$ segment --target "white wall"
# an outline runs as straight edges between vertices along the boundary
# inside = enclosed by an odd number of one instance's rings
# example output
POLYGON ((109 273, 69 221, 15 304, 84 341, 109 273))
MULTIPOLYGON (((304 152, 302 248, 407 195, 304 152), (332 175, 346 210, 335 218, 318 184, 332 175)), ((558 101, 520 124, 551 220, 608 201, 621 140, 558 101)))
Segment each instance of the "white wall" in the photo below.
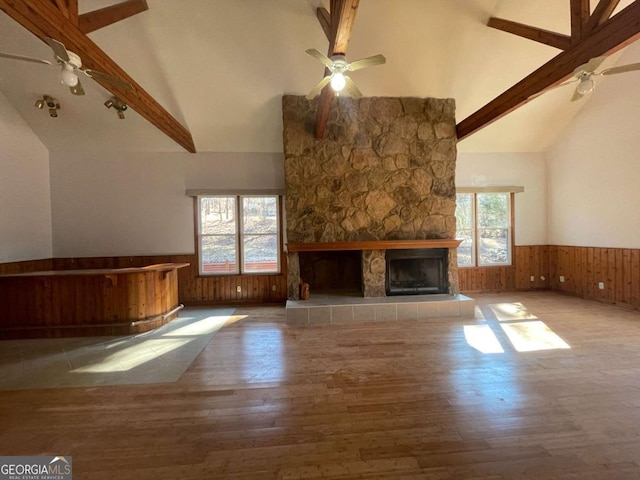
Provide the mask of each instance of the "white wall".
MULTIPOLYGON (((549 225, 550 244, 620 248, 640 248, 640 129, 638 119, 640 115, 640 72, 632 72, 613 76, 597 78, 598 86, 591 99, 581 111, 567 131, 548 151, 549 225)), ((636 42, 623 53, 618 65, 640 62, 640 42, 636 42)))
MULTIPOLYGON (((283 155, 275 153, 201 153, 197 154, 126 152, 120 154, 102 153, 51 152, 51 191, 53 218, 53 257, 61 257, 185 254, 194 252, 194 216, 192 199, 185 196, 185 189, 265 189, 284 188, 283 155)), ((545 181, 545 163, 543 154, 458 154, 457 173, 457 186, 492 185, 523 185, 526 192, 516 194, 515 214, 516 218, 515 236, 517 245, 546 244, 545 181)))
POLYGON ((547 244, 546 191, 546 173, 545 156, 541 153, 458 153, 456 172, 456 187, 491 186, 524 186, 524 192, 515 194, 515 245, 542 245, 547 244))
POLYGON ((52 251, 51 208, 49 178, 49 154, 46 148, 4 96, 0 92, 0 263, 46 258, 50 258, 52 251))
POLYGON ((51 152, 51 179, 53 222, 53 257, 114 256, 194 253, 194 217, 193 200, 185 195, 185 189, 284 189, 283 159, 280 153, 149 153, 141 152, 103 153, 51 152))

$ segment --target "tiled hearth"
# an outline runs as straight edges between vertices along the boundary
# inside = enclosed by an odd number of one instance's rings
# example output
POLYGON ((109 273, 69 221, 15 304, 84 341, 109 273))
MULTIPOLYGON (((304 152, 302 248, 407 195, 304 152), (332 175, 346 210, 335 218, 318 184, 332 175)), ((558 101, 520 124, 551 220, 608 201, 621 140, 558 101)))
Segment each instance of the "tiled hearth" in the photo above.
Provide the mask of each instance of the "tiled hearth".
POLYGON ((288 324, 309 325, 347 323, 360 323, 380 321, 407 320, 426 320, 430 318, 453 317, 474 318, 475 301, 471 298, 459 294, 455 295, 441 294, 396 296, 367 298, 355 295, 312 294, 309 300, 288 300, 286 306, 286 320, 288 324))

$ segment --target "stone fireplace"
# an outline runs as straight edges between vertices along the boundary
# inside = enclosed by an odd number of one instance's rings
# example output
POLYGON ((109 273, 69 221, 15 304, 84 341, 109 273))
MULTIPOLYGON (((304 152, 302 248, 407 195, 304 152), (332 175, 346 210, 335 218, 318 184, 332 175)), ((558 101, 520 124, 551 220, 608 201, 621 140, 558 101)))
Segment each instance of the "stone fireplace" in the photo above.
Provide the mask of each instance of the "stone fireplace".
MULTIPOLYGON (((447 251, 437 277, 443 281, 436 291, 454 294, 458 293, 457 265, 455 233, 455 168, 456 156, 455 105, 452 99, 387 98, 334 98, 325 139, 317 140, 313 135, 318 100, 309 101, 301 96, 284 95, 283 100, 285 171, 285 206, 288 253, 288 299, 298 299, 300 278, 317 276, 309 273, 314 263, 329 272, 340 272, 341 257, 355 265, 360 257, 360 276, 348 275, 360 278, 363 297, 383 297, 398 288, 388 290, 387 253, 397 250, 434 249, 447 251), (343 252, 344 256, 320 254, 328 251, 343 252)), ((430 286, 423 293, 436 293, 430 286)))

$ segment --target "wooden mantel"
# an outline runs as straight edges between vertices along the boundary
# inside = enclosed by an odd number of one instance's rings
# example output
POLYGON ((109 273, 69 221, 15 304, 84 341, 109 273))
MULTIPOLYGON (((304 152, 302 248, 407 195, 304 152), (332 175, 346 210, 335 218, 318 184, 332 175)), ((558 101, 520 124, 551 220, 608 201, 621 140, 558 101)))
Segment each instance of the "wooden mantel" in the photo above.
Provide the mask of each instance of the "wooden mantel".
POLYGON ((304 252, 327 251, 362 250, 380 250, 403 249, 419 249, 442 248, 457 248, 463 240, 451 239, 429 239, 427 240, 396 240, 362 241, 330 242, 298 243, 287 243, 287 248, 289 252, 304 252))

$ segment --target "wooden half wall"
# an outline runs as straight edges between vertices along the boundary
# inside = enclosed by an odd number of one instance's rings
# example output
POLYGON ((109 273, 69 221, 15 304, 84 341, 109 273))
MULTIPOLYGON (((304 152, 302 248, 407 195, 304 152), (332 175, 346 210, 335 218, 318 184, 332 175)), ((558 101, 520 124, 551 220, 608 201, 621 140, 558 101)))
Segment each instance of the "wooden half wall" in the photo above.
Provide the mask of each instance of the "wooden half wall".
POLYGON ((151 256, 96 257, 78 258, 57 258, 0 264, 0 274, 9 274, 51 270, 92 269, 137 267, 162 263, 190 263, 189 267, 178 269, 178 297, 180 302, 186 305, 224 305, 274 303, 286 301, 286 270, 279 274, 271 275, 200 276, 198 270, 198 260, 196 255, 157 255, 151 256), (241 292, 236 291, 239 285, 241 292))

